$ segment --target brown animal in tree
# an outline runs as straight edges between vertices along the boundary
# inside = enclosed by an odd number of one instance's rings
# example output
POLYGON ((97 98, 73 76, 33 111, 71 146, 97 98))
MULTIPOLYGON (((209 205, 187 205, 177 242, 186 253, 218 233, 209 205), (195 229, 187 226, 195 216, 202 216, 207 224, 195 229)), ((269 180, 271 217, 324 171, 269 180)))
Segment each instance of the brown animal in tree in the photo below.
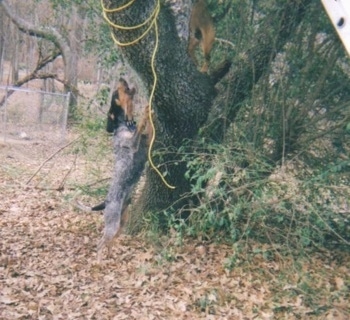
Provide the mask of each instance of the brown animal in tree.
POLYGON ((204 63, 201 69, 201 72, 207 72, 210 59, 210 54, 213 44, 215 40, 215 30, 212 17, 211 17, 207 8, 205 0, 196 0, 193 6, 190 18, 189 27, 190 31, 189 36, 189 41, 188 50, 189 54, 193 61, 197 64, 197 61, 195 55, 195 50, 198 45, 201 44, 204 56, 204 63))
POLYGON ((120 124, 124 122, 129 128, 133 128, 135 124, 133 117, 133 110, 134 108, 133 103, 133 99, 136 91, 135 88, 130 89, 128 84, 126 80, 120 77, 118 84, 117 89, 113 92, 110 109, 109 108, 107 119, 107 126, 106 130, 111 133, 118 128, 120 124))

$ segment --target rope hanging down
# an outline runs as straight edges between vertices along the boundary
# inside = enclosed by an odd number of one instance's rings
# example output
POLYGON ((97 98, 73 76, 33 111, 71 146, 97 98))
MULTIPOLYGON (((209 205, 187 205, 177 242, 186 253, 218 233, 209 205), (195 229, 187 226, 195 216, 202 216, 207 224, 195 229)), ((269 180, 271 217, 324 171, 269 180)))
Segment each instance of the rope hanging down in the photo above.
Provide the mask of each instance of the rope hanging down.
POLYGON ((175 189, 175 187, 169 184, 159 170, 154 164, 152 158, 152 150, 155 139, 155 128, 152 116, 152 102, 154 95, 155 90, 157 83, 157 76, 155 68, 155 60, 158 48, 159 42, 157 19, 160 9, 160 0, 156 0, 157 2, 155 7, 153 11, 149 17, 145 21, 138 25, 132 26, 124 26, 118 25, 112 22, 108 17, 108 13, 114 13, 119 12, 127 8, 133 4, 136 0, 131 0, 127 3, 119 7, 115 8, 106 8, 104 5, 103 0, 101 0, 101 4, 103 11, 103 17, 111 27, 116 29, 123 30, 135 30, 141 28, 149 23, 150 24, 144 32, 137 38, 129 42, 124 43, 119 41, 118 40, 112 31, 111 35, 115 43, 119 46, 128 46, 133 45, 139 41, 147 35, 154 25, 155 37, 155 44, 151 58, 151 66, 153 77, 153 84, 149 99, 149 121, 152 127, 152 132, 153 132, 148 151, 148 158, 150 165, 156 172, 160 177, 163 182, 167 187, 171 189, 175 189))

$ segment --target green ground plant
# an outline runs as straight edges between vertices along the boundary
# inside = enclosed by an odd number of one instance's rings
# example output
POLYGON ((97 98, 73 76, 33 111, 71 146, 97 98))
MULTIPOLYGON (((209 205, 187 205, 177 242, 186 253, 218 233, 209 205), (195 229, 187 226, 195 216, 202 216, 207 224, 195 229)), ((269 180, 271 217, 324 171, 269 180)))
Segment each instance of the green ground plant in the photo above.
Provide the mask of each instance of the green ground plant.
MULTIPOLYGON (((238 109, 234 122, 226 124, 228 128, 223 142, 219 144, 210 140, 210 128, 202 131, 201 136, 196 142, 190 141, 178 150, 187 166, 186 178, 191 182, 191 193, 183 195, 189 199, 190 206, 175 212, 168 211, 159 219, 147 221, 155 221, 158 230, 176 230, 181 237, 193 237, 210 241, 220 241, 244 245, 251 240, 271 244, 285 250, 296 249, 302 252, 307 248, 349 248, 350 179, 349 175, 350 161, 349 129, 350 119, 350 85, 348 60, 326 16, 320 13, 318 6, 312 4, 296 31, 279 53, 272 52, 269 67, 239 107, 228 100, 220 116, 224 118, 230 109, 238 109)), ((229 55, 237 66, 243 57, 233 52, 247 52, 254 41, 254 24, 267 15, 278 11, 272 3, 258 4, 253 1, 240 5, 233 3, 225 20, 217 28, 218 33, 226 32, 235 36, 235 48, 227 55, 228 49, 218 46, 214 51, 214 63, 229 55), (234 20, 234 27, 227 26, 230 20, 234 20), (254 20, 248 20, 249 14, 254 14, 254 20), (240 11, 241 17, 235 16, 240 11)), ((226 90, 233 90, 235 84, 225 83, 226 90)), ((220 16, 224 6, 219 6, 214 16, 220 16)), ((273 38, 273 29, 267 32, 273 38)))

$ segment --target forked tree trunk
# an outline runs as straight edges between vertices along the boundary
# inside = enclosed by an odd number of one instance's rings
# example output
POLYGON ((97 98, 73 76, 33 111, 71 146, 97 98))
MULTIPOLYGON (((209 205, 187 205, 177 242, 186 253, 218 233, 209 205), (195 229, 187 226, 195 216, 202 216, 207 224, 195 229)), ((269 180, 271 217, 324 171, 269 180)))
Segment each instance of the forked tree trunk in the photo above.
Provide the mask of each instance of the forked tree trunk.
MULTIPOLYGON (((158 49, 155 61, 155 67, 158 80, 156 84, 154 98, 152 103, 156 128, 156 141, 154 149, 168 148, 166 154, 161 158, 153 156, 154 163, 159 166, 160 172, 167 172, 166 178, 169 183, 176 187, 174 190, 167 188, 152 168, 148 168, 146 182, 143 192, 133 210, 131 219, 139 219, 141 214, 150 211, 157 211, 165 208, 180 198, 183 193, 189 190, 189 183, 184 179, 185 164, 179 162, 180 158, 177 154, 172 154, 169 150, 176 150, 187 139, 195 138, 199 129, 205 122, 215 95, 214 85, 208 76, 199 72, 194 64, 189 58, 187 52, 187 39, 179 39, 174 17, 169 7, 162 5, 157 19, 158 29, 158 37, 156 37, 154 25, 146 36, 136 44, 121 48, 130 65, 135 69, 144 82, 147 89, 151 92, 154 79, 151 68, 151 60, 156 41, 158 41, 158 49)), ((130 26, 140 23, 150 17, 155 9, 155 1, 136 1, 133 5, 119 13, 107 14, 111 20, 120 25, 130 26)), ((139 37, 150 26, 148 24, 139 30, 125 31, 113 30, 115 37, 122 42, 129 42, 139 37)), ((123 5, 124 1, 104 1, 106 8, 115 8, 123 5)), ((185 12, 187 22, 189 19, 190 9, 185 12)), ((190 1, 184 1, 189 7, 190 1)))
MULTIPOLYGON (((211 134, 220 144, 226 131, 222 120, 227 116, 229 121, 234 121, 240 104, 248 95, 253 86, 264 73, 277 52, 282 49, 287 40, 298 25, 307 6, 313 0, 306 0, 300 1, 288 0, 278 8, 277 23, 277 29, 272 39, 266 36, 266 26, 261 26, 259 41, 246 55, 248 59, 244 60, 242 64, 233 68, 227 77, 229 81, 233 79, 234 88, 223 95, 215 91, 213 81, 206 75, 199 72, 194 64, 189 58, 187 52, 187 40, 190 11, 192 4, 191 0, 170 1, 162 2, 157 20, 158 30, 157 36, 154 25, 146 36, 135 44, 121 47, 124 54, 130 64, 137 72, 145 83, 146 87, 151 92, 153 80, 151 65, 152 52, 158 40, 158 49, 155 60, 155 67, 158 79, 153 101, 153 108, 155 112, 156 132, 156 140, 155 149, 168 148, 166 153, 161 159, 155 157, 154 162, 162 165, 159 171, 167 171, 167 179, 172 185, 177 186, 175 190, 168 189, 161 181, 152 168, 147 169, 146 183, 141 196, 131 213, 133 222, 138 221, 143 213, 149 211, 156 212, 174 204, 184 206, 179 200, 185 191, 189 191, 189 182, 185 180, 184 175, 186 168, 186 164, 180 162, 181 158, 176 152, 177 148, 183 144, 184 139, 195 139, 199 129, 204 125, 210 113, 209 123, 214 121, 211 134), (232 106, 227 115, 223 115, 222 105, 228 100, 232 106), (169 7, 170 2, 178 8, 174 11, 169 7), (170 152, 175 149, 175 153, 170 152)), ((121 11, 106 14, 112 22, 122 26, 134 26, 140 24, 153 15, 157 1, 135 1, 132 5, 121 11)), ((131 42, 141 36, 147 30, 149 23, 139 29, 133 30, 121 30, 117 28, 112 28, 112 32, 118 41, 124 43, 131 42)), ((104 4, 107 9, 113 9, 121 6, 126 2, 119 0, 104 0, 104 4)))

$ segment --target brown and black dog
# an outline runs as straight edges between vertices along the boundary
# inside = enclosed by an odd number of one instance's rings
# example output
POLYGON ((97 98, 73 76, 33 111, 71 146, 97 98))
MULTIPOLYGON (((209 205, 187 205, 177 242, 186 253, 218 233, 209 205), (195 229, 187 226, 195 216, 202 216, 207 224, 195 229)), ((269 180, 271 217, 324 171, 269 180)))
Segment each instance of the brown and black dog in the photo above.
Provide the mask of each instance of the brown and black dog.
POLYGON ((189 36, 188 52, 193 61, 197 64, 197 61, 195 55, 195 50, 198 45, 201 44, 204 56, 204 63, 201 69, 201 72, 207 72, 209 67, 210 55, 215 39, 215 30, 213 20, 207 8, 205 0, 196 0, 193 6, 190 18, 189 27, 190 31, 189 36))
POLYGON ((113 239, 118 236, 127 219, 128 213, 128 208, 132 199, 132 192, 142 173, 147 159, 147 152, 149 144, 153 134, 153 126, 149 123, 150 109, 147 105, 144 110, 144 114, 136 130, 132 132, 128 129, 125 123, 121 124, 114 133, 115 163, 115 168, 113 178, 107 195, 105 201, 94 207, 88 207, 77 202, 75 206, 84 211, 99 211, 104 210, 104 220, 105 224, 103 234, 97 245, 97 253, 98 261, 101 262, 104 248, 108 248, 108 256, 110 256, 113 239))
MULTIPOLYGON (((153 128, 149 120, 149 105, 147 105, 144 110, 144 112, 141 121, 138 122, 136 133, 140 140, 142 136, 146 139, 146 146, 149 146, 151 142, 153 135, 153 128)), ((74 205, 80 209, 87 212, 96 211, 101 211, 105 209, 106 207, 106 202, 104 201, 93 207, 88 207, 78 202, 74 205)))
MULTIPOLYGON (((146 138, 146 146, 149 146, 152 138, 153 136, 153 129, 151 124, 149 120, 149 115, 150 109, 148 104, 144 109, 143 115, 137 126, 136 135, 140 137, 143 136, 146 138)), ((92 207, 89 207, 82 204, 78 202, 74 205, 80 209, 87 212, 96 211, 100 211, 104 210, 106 206, 106 202, 105 201, 101 203, 92 207)), ((123 211, 126 209, 129 203, 128 202, 123 210, 123 211)))
POLYGON ((109 108, 107 119, 107 132, 112 133, 119 127, 121 123, 125 123, 128 128, 134 128, 135 124, 133 117, 134 108, 133 103, 133 99, 136 91, 135 88, 130 89, 128 84, 126 80, 120 77, 117 87, 112 96, 110 110, 109 108))

